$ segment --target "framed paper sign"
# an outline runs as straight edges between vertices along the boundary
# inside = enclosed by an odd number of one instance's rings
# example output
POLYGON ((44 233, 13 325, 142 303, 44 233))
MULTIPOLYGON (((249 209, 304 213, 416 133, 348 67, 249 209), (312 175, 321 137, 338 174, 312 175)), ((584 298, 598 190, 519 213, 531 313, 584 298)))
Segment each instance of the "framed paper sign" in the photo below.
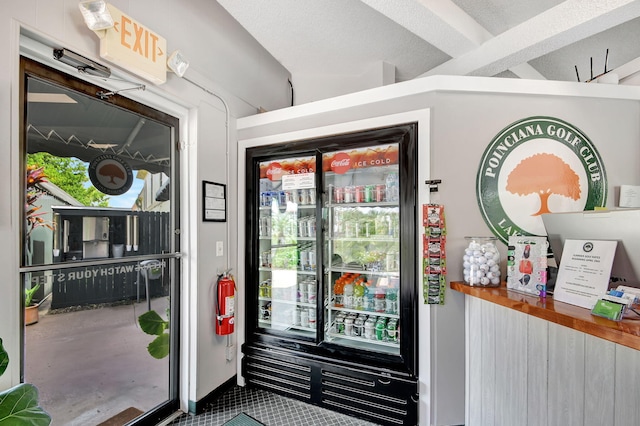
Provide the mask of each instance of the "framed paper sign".
POLYGON ((226 185, 207 181, 203 181, 203 221, 226 222, 226 185))

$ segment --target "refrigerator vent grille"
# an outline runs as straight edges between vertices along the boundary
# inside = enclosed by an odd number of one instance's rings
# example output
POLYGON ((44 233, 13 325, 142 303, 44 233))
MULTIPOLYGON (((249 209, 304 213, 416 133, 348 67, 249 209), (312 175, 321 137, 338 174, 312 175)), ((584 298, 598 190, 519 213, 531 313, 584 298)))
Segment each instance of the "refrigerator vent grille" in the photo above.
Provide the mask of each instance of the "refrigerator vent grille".
POLYGON ((255 355, 251 355, 250 358, 254 360, 259 361, 265 362, 282 366, 287 368, 294 369, 309 373, 311 372, 311 367, 303 365, 296 364, 282 361, 266 357, 255 355))
POLYGON ((259 380, 249 378, 248 382, 255 385, 271 391, 278 391, 285 394, 295 395, 306 400, 310 400, 312 396, 308 393, 304 393, 295 391, 289 388, 282 387, 277 385, 272 382, 266 382, 259 380))
POLYGON ((375 383, 374 381, 358 379, 350 376, 347 376, 330 372, 323 369, 321 374, 326 377, 333 378, 338 380, 345 381, 371 387, 375 387, 375 383))
POLYGON ((255 348, 248 345, 242 348, 245 355, 242 361, 243 374, 248 384, 316 405, 385 425, 417 425, 417 397, 418 393, 417 378, 412 378, 391 372, 382 373, 378 370, 355 364, 346 365, 336 362, 318 358, 303 358, 268 348, 255 348))
MULTIPOLYGON (((276 368, 274 368, 264 365, 257 364, 252 362, 248 362, 246 366, 254 368, 258 370, 262 370, 271 372, 276 373, 284 373, 283 371, 276 368)), ((305 376, 297 374, 290 372, 285 372, 289 376, 298 379, 302 381, 309 381, 311 380, 310 376, 305 376)), ((259 375, 256 371, 255 375, 259 375)))
MULTIPOLYGON (((364 390, 354 388, 336 383, 328 381, 323 380, 323 385, 326 387, 331 387, 339 389, 356 393, 361 395, 365 395, 369 397, 387 401, 393 403, 401 405, 406 405, 408 404, 407 400, 400 399, 392 397, 391 396, 378 393, 364 391, 364 390)), ((331 391, 322 391, 327 393, 331 391)))
POLYGON ((359 415, 363 415, 370 418, 375 418, 381 421, 386 424, 392 423, 395 424, 405 424, 405 422, 401 419, 394 418, 370 412, 371 411, 356 408, 351 406, 327 399, 323 399, 323 403, 327 405, 341 408, 341 410, 349 412, 356 413, 359 415))

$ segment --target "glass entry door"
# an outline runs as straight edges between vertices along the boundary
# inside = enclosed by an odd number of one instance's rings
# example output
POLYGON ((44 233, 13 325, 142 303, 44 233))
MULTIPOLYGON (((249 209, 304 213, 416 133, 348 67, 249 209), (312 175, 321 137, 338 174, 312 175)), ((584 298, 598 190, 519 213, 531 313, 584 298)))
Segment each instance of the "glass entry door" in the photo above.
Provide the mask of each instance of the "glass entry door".
POLYGON ((54 424, 94 425, 107 421, 156 423, 177 409, 176 331, 178 326, 179 241, 176 230, 179 210, 178 151, 174 149, 178 120, 115 94, 100 99, 95 93, 106 91, 23 58, 21 62, 25 106, 22 131, 24 198, 25 204, 20 287, 25 297, 23 380, 38 387, 41 406, 50 413, 54 424), (26 315, 35 310, 34 317, 26 315))

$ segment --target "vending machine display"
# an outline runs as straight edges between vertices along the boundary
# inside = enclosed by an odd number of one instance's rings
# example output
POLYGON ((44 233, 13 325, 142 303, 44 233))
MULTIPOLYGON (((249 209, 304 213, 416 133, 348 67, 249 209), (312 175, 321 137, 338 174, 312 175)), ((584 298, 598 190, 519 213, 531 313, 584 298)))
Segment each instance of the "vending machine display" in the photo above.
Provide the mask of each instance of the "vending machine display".
POLYGON ((416 124, 398 126, 287 144, 247 149, 248 186, 247 190, 246 291, 246 340, 243 346, 243 374, 248 383, 322 406, 366 418, 382 424, 417 424, 417 317, 418 289, 417 274, 418 254, 416 191, 417 167, 416 124))
POLYGON ((341 151, 323 154, 323 161, 325 173, 324 188, 327 223, 324 244, 327 254, 325 262, 327 302, 325 336, 327 341, 353 347, 399 354, 399 310, 400 278, 398 144, 359 148, 351 152, 349 159, 357 158, 353 165, 344 161, 345 155, 341 151))

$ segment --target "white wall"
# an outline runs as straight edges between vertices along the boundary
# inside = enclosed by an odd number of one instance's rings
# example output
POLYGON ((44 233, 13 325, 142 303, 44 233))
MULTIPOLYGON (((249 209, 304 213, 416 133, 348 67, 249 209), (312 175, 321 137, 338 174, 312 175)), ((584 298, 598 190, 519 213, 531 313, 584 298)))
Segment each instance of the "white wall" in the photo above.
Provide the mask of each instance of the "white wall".
POLYGON ((339 73, 331 74, 325 74, 299 73, 293 74, 291 79, 294 91, 294 105, 298 105, 361 91, 395 83, 395 65, 381 61, 371 64, 367 70, 361 74, 343 74, 339 73))
MULTIPOLYGON (((135 99, 182 118, 180 140, 184 145, 182 171, 182 221, 185 280, 182 284, 184 299, 183 307, 197 306, 197 310, 183 309, 182 339, 186 343, 182 359, 183 378, 190 378, 190 384, 181 386, 181 400, 185 409, 187 402, 197 401, 236 374, 235 363, 220 369, 224 362, 224 341, 212 336, 211 315, 213 308, 210 293, 212 279, 220 268, 236 265, 233 231, 238 214, 234 209, 235 203, 229 202, 228 222, 224 224, 202 223, 200 215, 201 181, 206 180, 234 185, 236 176, 228 174, 227 163, 235 164, 235 147, 232 143, 227 155, 226 139, 228 122, 231 140, 235 140, 234 118, 255 113, 261 107, 268 110, 282 108, 290 103, 289 73, 274 59, 216 2, 205 0, 176 1, 172 0, 112 0, 111 4, 166 38, 169 52, 179 49, 191 64, 183 80, 170 73, 166 84, 156 87, 150 84, 145 92, 126 94, 135 99), (224 241, 225 256, 213 257, 215 241, 224 241), (227 120, 225 104, 207 91, 221 95, 229 106, 231 119, 227 120)), ((0 390, 19 382, 20 339, 19 252, 21 210, 19 156, 18 86, 19 34, 21 29, 48 45, 68 48, 112 67, 117 74, 118 69, 99 58, 98 37, 84 25, 75 0, 0 0, 0 52, 4 60, 0 73, 0 238, 4 243, 0 248, 0 267, 4 279, 0 281, 0 335, 11 359, 7 372, 0 380, 0 390)))
MULTIPOLYGON (((447 268, 449 280, 460 280, 462 276, 462 256, 466 235, 491 235, 480 213, 475 192, 476 173, 483 152, 496 134, 514 121, 531 116, 545 115, 560 118, 578 127, 587 135, 598 150, 605 164, 609 186, 608 206, 615 206, 620 184, 640 185, 640 88, 615 86, 488 78, 439 76, 426 78, 365 91, 238 120, 238 132, 241 140, 280 134, 356 120, 427 108, 431 109, 430 131, 431 161, 431 178, 443 180, 437 193, 432 194, 432 202, 444 204, 447 226, 447 268)), ((431 337, 432 421, 436 424, 464 424, 464 301, 462 295, 449 290, 446 296, 446 305, 431 308, 431 330, 420 330, 420 338, 431 337)), ((506 247, 501 243, 502 255, 506 260, 506 247)))

